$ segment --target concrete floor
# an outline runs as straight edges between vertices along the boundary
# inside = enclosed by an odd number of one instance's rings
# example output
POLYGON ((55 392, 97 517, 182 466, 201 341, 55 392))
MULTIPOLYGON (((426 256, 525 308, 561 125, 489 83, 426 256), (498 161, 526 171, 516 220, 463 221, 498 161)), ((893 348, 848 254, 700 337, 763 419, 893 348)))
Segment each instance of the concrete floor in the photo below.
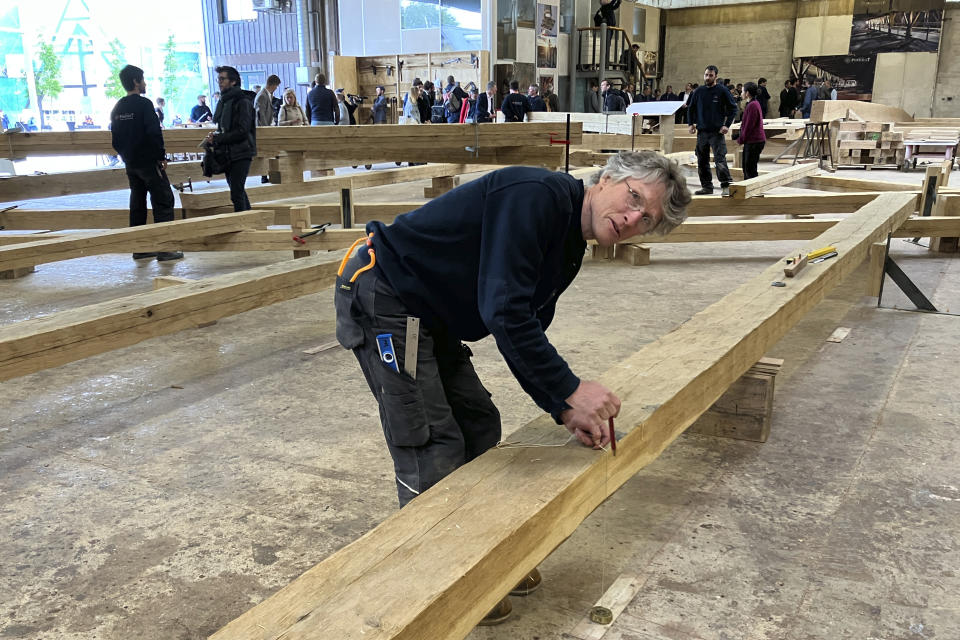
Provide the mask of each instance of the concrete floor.
MULTIPOLYGON (((351 354, 337 348, 308 357, 302 350, 333 339, 332 293, 325 291, 0 384, 0 637, 69 640, 147 638, 202 639, 396 510, 391 469, 372 397, 351 354)), ((876 299, 863 296, 865 269, 860 269, 768 353, 787 360, 778 381, 772 435, 765 445, 686 434, 606 502, 541 565, 545 586, 527 599, 514 599, 514 617, 502 626, 474 630, 471 640, 577 638, 588 610, 619 576, 633 579, 637 594, 603 637, 607 640, 960 638, 960 446, 954 436, 960 417, 956 388, 960 318, 876 308, 876 299), (852 330, 841 344, 824 341, 838 325, 852 330)), ((682 322, 797 246, 791 242, 654 246, 649 267, 590 260, 561 302, 549 337, 582 377, 591 378, 682 322)), ((135 263, 126 256, 101 256, 42 266, 27 278, 0 282, 0 324, 148 290, 155 274, 203 277, 276 261, 279 256, 264 254, 192 254, 176 264, 135 263)), ((960 261, 896 240, 892 255, 941 309, 960 313, 960 261)), ((491 339, 472 346, 478 371, 500 408, 506 435, 540 413, 508 372, 491 339)), ((85 197, 40 207, 123 206, 124 193, 85 197)), ((411 199, 420 185, 370 189, 369 198, 411 199)), ((841 176, 920 181, 920 174, 848 171, 841 176)), ((885 305, 910 306, 888 283, 885 305)))

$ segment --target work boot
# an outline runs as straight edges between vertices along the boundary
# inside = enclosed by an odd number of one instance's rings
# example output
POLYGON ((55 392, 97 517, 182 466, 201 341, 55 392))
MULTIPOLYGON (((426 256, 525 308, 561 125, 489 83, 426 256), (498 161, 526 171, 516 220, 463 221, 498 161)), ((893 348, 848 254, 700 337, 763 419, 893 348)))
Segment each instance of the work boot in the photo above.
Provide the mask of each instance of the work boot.
POLYGON ((538 569, 535 568, 526 576, 511 590, 510 595, 523 597, 529 595, 538 589, 541 585, 542 581, 542 577, 538 569))
POLYGON ((169 261, 181 259, 185 256, 180 250, 175 252, 160 252, 157 254, 157 261, 169 261))
POLYGON ((694 192, 695 195, 712 195, 714 189, 710 188, 702 188, 694 192))
POLYGON ((721 196, 724 197, 730 197, 730 194, 731 195, 729 186, 722 186, 721 192, 721 196))
POLYGON ((133 253, 132 255, 133 259, 137 260, 157 257, 159 252, 140 252, 138 253, 133 253))
POLYGON ((500 624, 509 618, 512 612, 512 606, 509 597, 504 597, 478 624, 478 626, 492 626, 500 624))

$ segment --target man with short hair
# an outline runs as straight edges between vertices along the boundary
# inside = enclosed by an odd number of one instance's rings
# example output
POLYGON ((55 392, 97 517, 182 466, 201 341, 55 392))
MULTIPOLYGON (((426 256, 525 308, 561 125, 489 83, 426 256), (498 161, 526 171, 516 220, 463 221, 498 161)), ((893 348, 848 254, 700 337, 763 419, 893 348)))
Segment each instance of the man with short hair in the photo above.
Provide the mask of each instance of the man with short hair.
POLYGON ((637 99, 638 102, 647 102, 656 101, 656 97, 653 95, 650 85, 645 86, 641 95, 637 99))
POLYGON ((227 159, 224 173, 230 189, 230 197, 236 212, 252 209, 244 188, 252 160, 257 155, 256 136, 257 117, 254 105, 255 93, 242 89, 239 73, 233 66, 218 66, 216 70, 218 83, 222 94, 222 99, 218 104, 213 119, 218 126, 218 130, 207 135, 207 139, 214 152, 227 159))
POLYGON ((266 85, 255 95, 255 106, 257 118, 257 126, 263 127, 272 125, 274 123, 273 94, 280 85, 281 81, 277 75, 270 75, 267 80, 266 85))
POLYGON ((589 87, 584 97, 584 112, 589 113, 602 113, 602 104, 596 80, 591 79, 589 82, 589 87))
POLYGON ((627 105, 620 91, 613 87, 607 79, 603 79, 600 84, 601 96, 603 99, 603 112, 621 112, 625 111, 627 105))
POLYGON ((462 107, 463 101, 468 98, 466 93, 455 80, 454 76, 450 75, 447 79, 447 84, 443 92, 445 110, 447 123, 459 123, 460 113, 462 107))
MULTIPOLYGON (((147 195, 149 192, 154 222, 168 222, 174 220, 174 195, 165 171, 167 164, 163 136, 159 120, 151 101, 143 96, 146 92, 146 84, 143 70, 132 65, 127 65, 119 71, 119 80, 128 94, 119 100, 111 113, 111 130, 112 146, 123 159, 130 188, 130 227, 144 225, 147 221, 147 195)), ((168 252, 143 252, 133 253, 134 260, 156 257, 158 261, 168 261, 184 258, 180 251, 168 252)))
POLYGON ((793 118, 793 113, 797 106, 797 95, 792 82, 789 80, 784 82, 784 88, 780 93, 779 116, 782 118, 793 118))
POLYGON ((666 90, 660 97, 660 101, 680 101, 681 99, 678 95, 673 92, 672 85, 667 85, 666 90))
POLYGON ((535 112, 546 112, 547 110, 546 104, 539 94, 539 86, 536 84, 531 84, 528 88, 528 92, 527 96, 530 106, 530 111, 535 112))
POLYGON ((509 93, 504 99, 501 105, 501 109, 505 118, 505 122, 523 122, 526 114, 530 112, 531 108, 527 97, 519 93, 519 82, 515 80, 510 82, 509 89, 509 93))
POLYGON ((485 93, 479 95, 477 102, 477 122, 482 123, 495 122, 496 102, 496 84, 493 80, 487 83, 485 93))
POLYGON ((764 119, 767 117, 769 103, 771 96, 766 87, 767 79, 761 76, 757 81, 758 91, 757 99, 761 108, 764 119))
POLYGON ((633 81, 638 81, 637 76, 639 72, 640 63, 638 58, 640 49, 638 44, 632 44, 630 48, 623 51, 620 58, 620 65, 624 67, 629 78, 633 81))
MULTIPOLYGON (((387 223, 367 223, 368 240, 342 264, 335 287, 336 335, 340 345, 353 351, 377 404, 388 449, 391 454, 398 498, 401 507, 495 445, 501 438, 500 414, 470 363, 471 351, 465 344, 492 335, 505 361, 525 392, 585 447, 604 448, 612 438, 607 422, 619 414, 621 400, 603 384, 580 379, 550 343, 545 332, 553 319, 558 299, 579 272, 588 240, 608 248, 635 235, 667 233, 683 221, 690 196, 677 163, 653 152, 621 152, 585 182, 564 173, 529 167, 510 167, 491 172, 387 223), (416 342, 408 343, 408 327, 419 322, 416 342), (415 364, 406 354, 418 354, 415 364)), ((480 624, 495 624, 508 618, 513 606, 506 597, 480 624)), ((525 596, 541 584, 540 573, 534 569, 511 593, 525 596)))
POLYGON ((432 102, 427 89, 427 85, 419 78, 415 78, 412 84, 420 90, 417 100, 417 106, 421 124, 428 124, 432 123, 432 102))
POLYGON ((826 86, 830 92, 829 100, 838 100, 838 94, 837 89, 833 86, 832 81, 828 78, 825 82, 826 86))
POLYGON ((829 79, 825 77, 824 79, 820 81, 820 86, 818 87, 817 100, 831 100, 830 83, 829 79))
POLYGON ((805 90, 801 109, 803 118, 808 119, 811 117, 812 106, 818 95, 818 89, 812 76, 805 76, 804 81, 805 90))
POLYGON ((697 134, 696 151, 701 189, 695 192, 698 195, 706 195, 714 193, 710 168, 710 153, 712 149, 718 179, 724 196, 729 196, 730 173, 726 160, 726 146, 724 138, 737 113, 737 104, 730 92, 725 86, 717 83, 718 68, 711 64, 704 69, 704 84, 694 91, 688 104, 689 132, 697 134))
POLYGON ((326 77, 322 72, 315 75, 316 86, 308 92, 305 112, 312 126, 333 125, 338 121, 339 111, 338 102, 333 91, 326 87, 326 77))
POLYGON ((384 94, 385 90, 381 84, 376 87, 376 96, 372 104, 371 108, 374 124, 386 124, 387 120, 387 99, 384 94))
POLYGON ((192 107, 189 117, 189 121, 192 123, 205 123, 211 121, 213 115, 210 108, 206 103, 206 96, 202 94, 197 96, 197 104, 192 107))

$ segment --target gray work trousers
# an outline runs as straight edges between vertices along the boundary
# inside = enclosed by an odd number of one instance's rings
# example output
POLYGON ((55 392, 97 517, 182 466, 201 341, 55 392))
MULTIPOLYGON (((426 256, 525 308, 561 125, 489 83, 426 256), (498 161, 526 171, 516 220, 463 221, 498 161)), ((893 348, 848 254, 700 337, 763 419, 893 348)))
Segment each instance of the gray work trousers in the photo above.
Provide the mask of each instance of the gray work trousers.
POLYGON ((352 284, 348 282, 353 273, 368 261, 365 245, 347 264, 336 288, 337 338, 342 346, 353 350, 371 391, 378 402, 382 428, 394 465, 399 502, 401 507, 459 467, 495 445, 501 437, 500 414, 478 377, 470 361, 471 352, 465 344, 441 331, 421 326, 415 378, 405 372, 406 326, 410 313, 388 283, 371 270, 364 272, 352 284), (376 336, 391 333, 399 374, 381 360, 376 336))
POLYGON ((713 152, 717 175, 721 188, 729 185, 731 181, 730 172, 726 160, 727 151, 724 136, 718 132, 698 131, 695 151, 698 163, 698 171, 701 187, 708 190, 713 190, 712 177, 710 169, 710 152, 713 152))

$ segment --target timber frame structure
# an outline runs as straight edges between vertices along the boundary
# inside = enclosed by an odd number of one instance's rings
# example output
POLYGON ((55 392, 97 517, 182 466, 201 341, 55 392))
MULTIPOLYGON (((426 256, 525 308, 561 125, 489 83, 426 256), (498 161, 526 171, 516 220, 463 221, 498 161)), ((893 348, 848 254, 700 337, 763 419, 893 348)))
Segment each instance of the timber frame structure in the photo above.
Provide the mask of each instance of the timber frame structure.
MULTIPOLYGON (((804 251, 837 246, 838 258, 805 268, 783 288, 769 286, 782 276, 783 261, 776 263, 680 327, 611 368, 599 379, 622 398, 619 457, 571 445, 552 449, 532 466, 527 455, 512 449, 494 449, 460 469, 360 539, 336 553, 216 633, 213 638, 404 638, 465 637, 484 614, 526 573, 558 546, 598 505, 639 470, 652 461, 834 286, 869 257, 872 292, 884 274, 881 250, 889 236, 934 238, 930 249, 955 252, 960 231, 960 194, 943 187, 943 170, 929 171, 919 186, 819 175, 815 165, 798 165, 735 184, 734 198, 695 197, 688 212, 692 218, 667 237, 632 237, 610 253, 658 242, 702 242, 764 240, 800 240, 804 251), (786 183, 839 193, 772 195, 764 192, 786 183), (827 219, 794 219, 818 214, 847 214, 827 219), (737 219, 786 214, 793 219, 737 219), (417 585, 409 583, 411 570, 421 577, 417 585)), ((277 204, 242 213, 222 213, 222 191, 196 195, 189 219, 128 229, 124 210, 62 212, 17 210, 0 214, 0 223, 7 231, 105 229, 112 231, 0 235, 0 272, 17 272, 56 261, 101 253, 180 248, 187 251, 295 251, 296 259, 161 289, 0 327, 0 382, 333 286, 337 262, 324 252, 344 249, 364 233, 357 225, 374 218, 386 220, 417 206, 419 202, 357 203, 353 191, 385 181, 447 178, 479 168, 471 165, 509 161, 510 154, 492 154, 478 162, 451 155, 452 164, 400 170, 384 179, 375 172, 347 178, 322 178, 298 195, 340 191, 341 204, 277 204), (322 222, 341 226, 295 242, 292 237, 322 222)), ((557 438, 556 426, 546 417, 525 425, 516 435, 523 441, 557 438)), ((584 133, 577 143, 617 149, 626 139, 593 141, 584 133)), ((563 147, 544 143, 538 151, 563 147)), ((280 192, 264 192, 263 202, 280 192)), ((673 153, 684 162, 689 152, 673 153)))

